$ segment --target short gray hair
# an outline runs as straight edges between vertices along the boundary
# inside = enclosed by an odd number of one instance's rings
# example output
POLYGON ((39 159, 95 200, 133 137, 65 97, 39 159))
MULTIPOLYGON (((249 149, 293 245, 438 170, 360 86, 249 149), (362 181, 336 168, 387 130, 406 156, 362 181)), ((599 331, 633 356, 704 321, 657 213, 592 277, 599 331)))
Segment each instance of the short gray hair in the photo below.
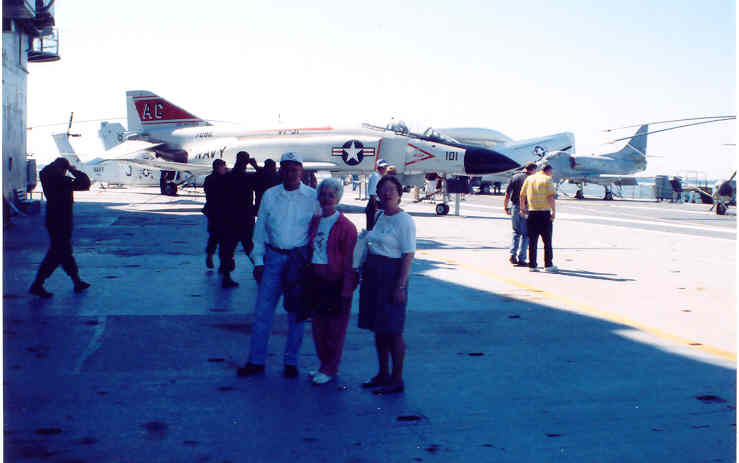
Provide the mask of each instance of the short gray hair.
POLYGON ((337 198, 337 204, 341 200, 343 193, 343 183, 338 179, 331 177, 329 177, 322 180, 318 186, 316 192, 317 190, 317 197, 323 189, 326 188, 332 189, 335 193, 337 198))

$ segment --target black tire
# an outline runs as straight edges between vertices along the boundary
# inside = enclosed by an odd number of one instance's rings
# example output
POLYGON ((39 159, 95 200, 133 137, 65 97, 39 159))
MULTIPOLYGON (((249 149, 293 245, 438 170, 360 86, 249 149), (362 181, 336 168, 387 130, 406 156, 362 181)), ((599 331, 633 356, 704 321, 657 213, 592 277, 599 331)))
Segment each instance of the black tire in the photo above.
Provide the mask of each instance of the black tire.
POLYGON ((613 196, 611 192, 606 192, 604 198, 604 200, 611 201, 609 200, 613 200, 613 196))
POLYGON ((176 184, 172 182, 168 182, 165 186, 165 194, 169 196, 176 196, 177 194, 177 186, 176 184))
POLYGON ((726 208, 723 204, 719 202, 716 206, 716 214, 719 215, 725 215, 726 213, 726 208))
POLYGON ((575 194, 575 198, 580 200, 584 199, 584 195, 582 190, 577 190, 575 194))
POLYGON ((447 215, 449 211, 449 206, 446 204, 441 203, 436 205, 436 214, 440 216, 447 215))

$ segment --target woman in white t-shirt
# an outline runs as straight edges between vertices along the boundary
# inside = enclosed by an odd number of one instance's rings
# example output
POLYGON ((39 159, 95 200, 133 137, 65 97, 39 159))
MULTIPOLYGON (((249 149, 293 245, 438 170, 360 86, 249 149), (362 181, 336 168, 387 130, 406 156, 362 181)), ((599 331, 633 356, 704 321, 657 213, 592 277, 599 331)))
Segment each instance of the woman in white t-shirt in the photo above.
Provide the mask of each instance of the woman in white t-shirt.
POLYGON ((349 319, 353 292, 357 285, 358 278, 352 266, 353 251, 357 241, 356 227, 337 208, 343 193, 343 184, 339 180, 330 177, 325 179, 318 185, 317 195, 321 208, 321 216, 315 217, 311 223, 310 238, 312 249, 310 288, 308 298, 313 318, 312 329, 316 352, 320 362, 320 368, 312 374, 314 384, 324 384, 334 379, 338 372, 349 319))
POLYGON ((361 385, 366 388, 378 388, 375 394, 386 394, 403 392, 404 385, 402 376, 405 346, 402 334, 405 320, 407 300, 407 286, 410 269, 416 247, 416 238, 415 225, 410 215, 399 208, 403 187, 394 176, 385 176, 378 183, 377 191, 383 211, 379 212, 373 229, 367 233, 368 255, 363 271, 360 293, 359 327, 373 331, 375 335, 375 343, 378 354, 379 370, 376 376, 361 385), (392 357, 392 373, 388 366, 392 357))

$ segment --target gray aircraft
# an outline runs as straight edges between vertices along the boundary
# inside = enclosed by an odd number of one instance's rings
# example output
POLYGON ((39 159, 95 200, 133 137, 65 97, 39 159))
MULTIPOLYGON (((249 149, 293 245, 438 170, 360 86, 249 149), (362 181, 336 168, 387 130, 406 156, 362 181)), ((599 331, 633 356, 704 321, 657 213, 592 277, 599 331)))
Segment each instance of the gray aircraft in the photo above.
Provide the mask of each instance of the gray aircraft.
POLYGON ((540 160, 539 164, 550 163, 553 168, 553 180, 556 185, 565 182, 578 185, 578 189, 575 198, 583 199, 583 190, 586 183, 603 185, 605 191, 604 200, 613 200, 613 186, 637 185, 635 178, 629 176, 645 170, 647 166, 646 154, 648 125, 642 125, 621 150, 603 154, 581 156, 562 151, 557 151, 549 153, 540 160))
MULTIPOLYGON (((140 168, 108 160, 98 157, 86 162, 82 161, 71 144, 69 138, 82 136, 80 134, 70 133, 73 115, 70 119, 69 126, 66 132, 51 134, 60 155, 69 160, 71 164, 88 175, 93 183, 109 185, 144 186, 159 185, 159 171, 152 169, 140 168)), ((102 122, 98 134, 106 150, 121 143, 119 135, 126 131, 121 124, 115 123, 102 122)))

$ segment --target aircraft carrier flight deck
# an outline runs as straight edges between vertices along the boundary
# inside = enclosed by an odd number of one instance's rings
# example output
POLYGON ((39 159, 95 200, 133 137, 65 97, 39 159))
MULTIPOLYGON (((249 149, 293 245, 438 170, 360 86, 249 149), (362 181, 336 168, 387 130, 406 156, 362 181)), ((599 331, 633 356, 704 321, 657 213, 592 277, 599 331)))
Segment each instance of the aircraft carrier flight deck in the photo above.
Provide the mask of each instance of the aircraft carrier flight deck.
MULTIPOLYGON (((736 448, 736 210, 723 217, 709 211, 710 205, 644 201, 558 200, 553 243, 558 273, 534 273, 508 263, 511 226, 500 196, 467 195, 457 215, 435 216, 433 205, 404 193, 402 207, 416 220, 418 248, 411 271, 406 331, 405 394, 378 398, 358 385, 375 373, 376 361, 372 334, 358 328, 356 293, 338 380, 316 388, 306 374, 317 363, 308 323, 301 353, 299 380, 282 378, 282 354, 287 326, 285 310, 278 306, 265 376, 239 379, 235 373, 248 354, 256 290, 251 263, 239 247, 236 258, 236 289, 221 289, 219 274, 205 267, 206 226, 202 190, 182 189, 176 197, 161 196, 158 188, 95 190, 75 194, 74 250, 81 274, 93 287, 76 295, 67 276, 59 269, 45 284, 55 296, 44 300, 26 293, 48 245, 43 215, 14 218, 4 237, 4 278, 4 345, 5 455, 7 461, 340 461, 344 462, 523 461, 734 461, 736 448)), ((341 209, 359 230, 364 227, 364 202, 346 185, 341 209)))

